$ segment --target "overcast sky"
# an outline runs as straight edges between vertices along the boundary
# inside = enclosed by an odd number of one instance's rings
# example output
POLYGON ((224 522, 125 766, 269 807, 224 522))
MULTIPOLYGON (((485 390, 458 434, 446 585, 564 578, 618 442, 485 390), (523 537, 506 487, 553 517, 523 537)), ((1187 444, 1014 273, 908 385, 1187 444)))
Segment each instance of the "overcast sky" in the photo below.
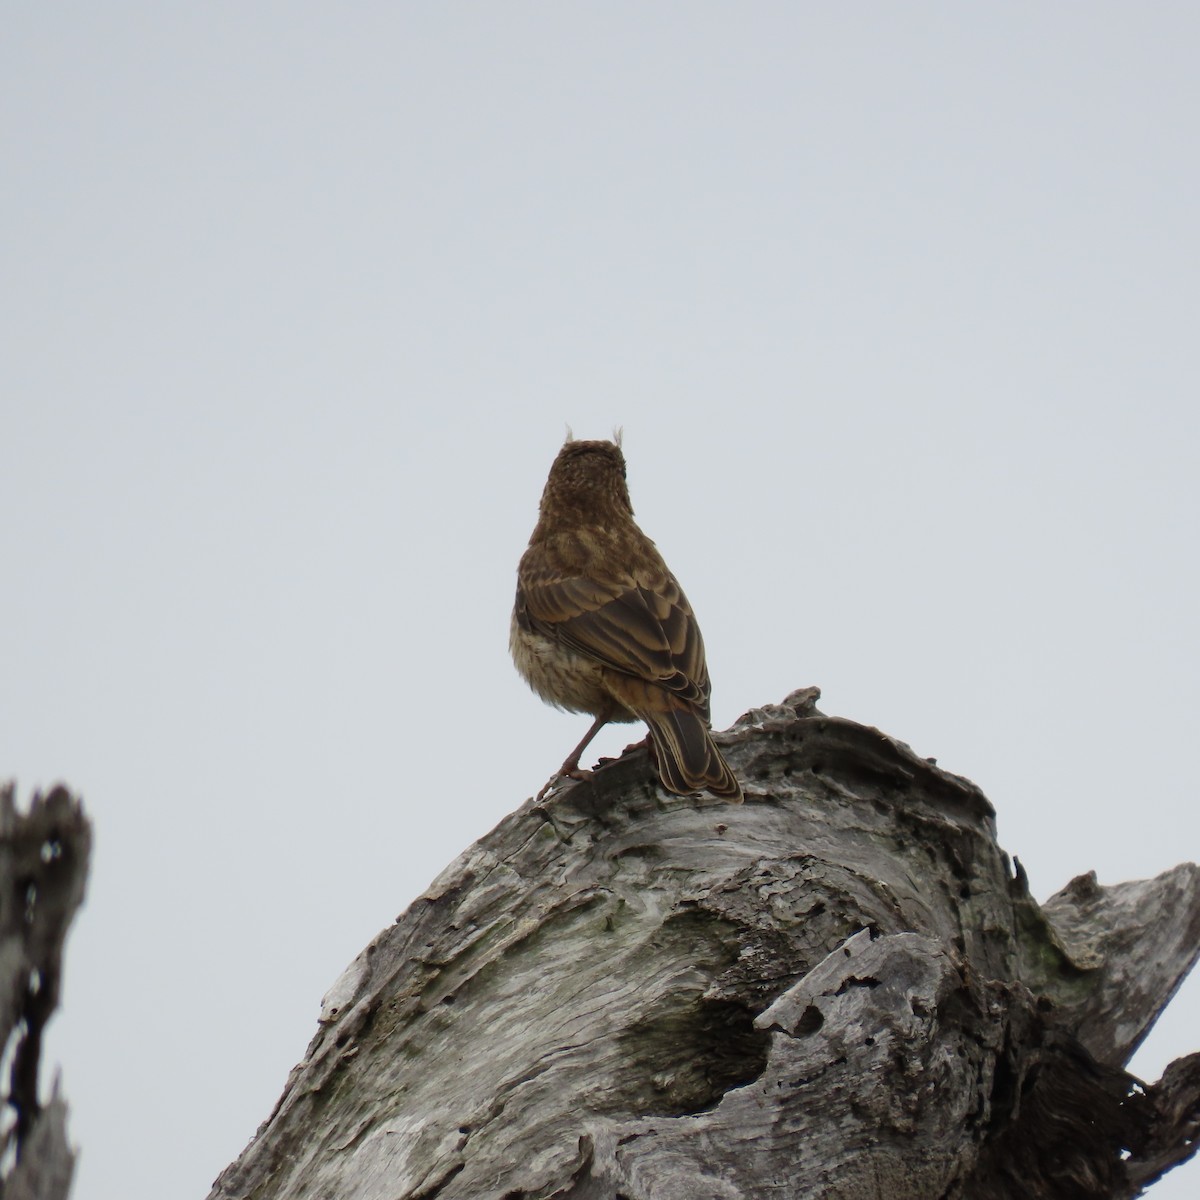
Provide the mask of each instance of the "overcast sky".
MULTIPOLYGON (((97 830, 90 896, 69 943, 64 1003, 51 1037, 82 1153, 75 1200, 200 1198, 265 1117, 314 1031, 320 997, 346 964, 462 850, 539 787, 588 723, 542 706, 506 655, 514 572, 565 425, 592 438, 623 425, 634 508, 687 590, 705 631, 718 726, 801 685, 819 684, 825 711, 877 726, 981 785, 1040 899, 1093 867, 1105 883, 1150 876, 1200 854, 1196 800, 1197 626, 1200 9, 1186 4, 425 3, 113 3, 6 4, 0 40, 2 338, 0 357, 0 772, 28 793, 62 779, 83 796, 97 830)), ((1200 1048, 1200 980, 1189 981, 1132 1065, 1152 1081, 1171 1057, 1200 1048)), ((1153 1191, 1160 1200, 1195 1196, 1200 1166, 1192 1163, 1153 1191)), ((641 735, 617 726, 597 740, 597 756, 641 735)))

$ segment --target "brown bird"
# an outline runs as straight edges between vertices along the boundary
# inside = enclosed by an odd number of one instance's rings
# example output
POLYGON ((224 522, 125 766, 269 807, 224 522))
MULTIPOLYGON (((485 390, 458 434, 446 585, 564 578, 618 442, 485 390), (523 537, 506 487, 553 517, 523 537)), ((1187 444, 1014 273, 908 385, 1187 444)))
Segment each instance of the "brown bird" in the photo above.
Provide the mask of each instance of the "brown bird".
POLYGON ((633 520, 623 452, 617 442, 567 440, 554 461, 541 499, 539 519, 519 566, 516 599, 511 625, 510 648, 516 667, 540 698, 564 710, 593 714, 594 723, 538 798, 561 777, 586 778, 578 763, 585 748, 605 724, 646 721, 662 786, 681 795, 705 790, 734 802, 743 801, 741 786, 710 736, 710 683, 701 634, 689 602, 654 545, 633 520))

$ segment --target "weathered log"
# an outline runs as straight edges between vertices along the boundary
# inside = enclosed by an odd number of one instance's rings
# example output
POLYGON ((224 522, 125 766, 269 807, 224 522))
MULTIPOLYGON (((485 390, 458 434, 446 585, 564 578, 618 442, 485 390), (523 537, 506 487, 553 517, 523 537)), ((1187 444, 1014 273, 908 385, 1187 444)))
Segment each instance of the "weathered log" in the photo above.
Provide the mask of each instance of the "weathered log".
POLYGON ((12 786, 0 787, 0 1030, 5 1060, 11 1063, 8 1079, 2 1083, 4 1104, 15 1116, 0 1145, 0 1159, 13 1161, 0 1186, 4 1200, 67 1200, 75 1160, 66 1135, 66 1105, 59 1096, 57 1080, 49 1103, 40 1101, 39 1076, 43 1030, 59 1001, 63 950, 68 928, 83 899, 90 855, 91 829, 78 801, 60 786, 47 796, 35 795, 27 813, 18 812, 12 786))
POLYGON ((1141 1087, 1122 1067, 1198 956, 1200 870, 1187 864, 1149 882, 1102 889, 1085 876, 1040 908, 996 842, 992 808, 979 790, 875 730, 818 713, 810 688, 747 715, 720 741, 745 788, 745 806, 671 796, 657 788, 645 749, 635 749, 540 803, 528 802, 454 862, 410 909, 366 948, 326 997, 317 1034, 257 1137, 215 1183, 212 1200, 281 1198, 675 1200, 764 1196, 904 1200, 1130 1197, 1190 1153, 1200 1106, 1200 1060, 1180 1059, 1154 1088, 1141 1087))

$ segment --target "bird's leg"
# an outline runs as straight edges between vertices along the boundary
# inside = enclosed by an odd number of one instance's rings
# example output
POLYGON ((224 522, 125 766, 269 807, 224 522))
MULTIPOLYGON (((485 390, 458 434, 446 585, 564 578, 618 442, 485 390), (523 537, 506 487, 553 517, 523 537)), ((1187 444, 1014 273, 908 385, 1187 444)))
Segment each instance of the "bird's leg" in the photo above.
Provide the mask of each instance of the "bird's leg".
POLYGON ((562 778, 586 779, 591 777, 592 772, 579 769, 579 762, 583 752, 596 735, 609 721, 608 716, 597 716, 592 725, 579 743, 564 762, 559 770, 546 784, 538 795, 537 800, 541 800, 550 789, 562 778))
POLYGON ((603 715, 596 718, 591 726, 580 742, 564 762, 560 770, 560 775, 572 778, 590 778, 590 772, 581 772, 579 768, 579 762, 583 752, 598 733, 609 722, 609 716, 603 715))
POLYGON ((622 752, 622 755, 638 749, 647 748, 653 761, 654 749, 653 739, 651 734, 648 732, 643 738, 626 746, 622 752))

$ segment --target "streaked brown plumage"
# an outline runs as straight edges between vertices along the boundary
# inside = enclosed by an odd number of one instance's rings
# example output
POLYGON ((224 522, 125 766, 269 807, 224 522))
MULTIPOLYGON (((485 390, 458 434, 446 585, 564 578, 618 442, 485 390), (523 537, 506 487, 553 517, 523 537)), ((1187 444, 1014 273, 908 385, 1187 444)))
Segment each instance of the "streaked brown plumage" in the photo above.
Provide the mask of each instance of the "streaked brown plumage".
POLYGON ((543 791, 564 775, 580 778, 579 757, 605 723, 643 720, 648 724, 660 779, 666 789, 683 795, 706 790, 737 803, 743 799, 740 786, 710 734, 710 686, 702 637, 689 602, 654 545, 635 523, 625 479, 625 459, 614 441, 566 441, 552 466, 540 504, 539 520, 518 568, 518 583, 509 644, 516 667, 543 700, 569 711, 592 713, 595 723, 543 791))

